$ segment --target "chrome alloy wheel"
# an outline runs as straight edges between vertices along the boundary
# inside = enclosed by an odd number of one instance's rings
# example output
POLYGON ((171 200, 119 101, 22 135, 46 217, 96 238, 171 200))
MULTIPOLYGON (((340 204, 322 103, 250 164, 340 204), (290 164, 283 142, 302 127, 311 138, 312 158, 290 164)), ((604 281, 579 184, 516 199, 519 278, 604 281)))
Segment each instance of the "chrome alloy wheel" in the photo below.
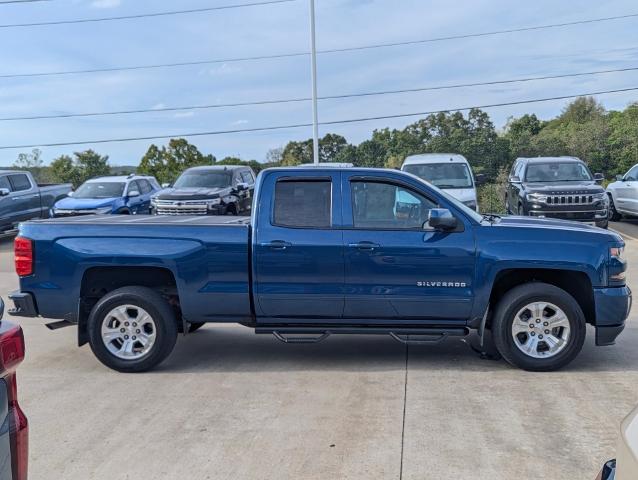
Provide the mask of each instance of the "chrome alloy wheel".
POLYGON ((143 309, 134 305, 121 305, 111 310, 104 318, 101 328, 101 338, 109 352, 120 359, 129 360, 137 360, 149 353, 155 343, 157 328, 153 318, 143 309))
POLYGON ((549 358, 556 355, 567 347, 570 336, 570 324, 566 315, 560 308, 553 304, 545 302, 533 302, 520 309, 516 315, 512 324, 512 336, 517 348, 526 355, 535 358, 549 358))

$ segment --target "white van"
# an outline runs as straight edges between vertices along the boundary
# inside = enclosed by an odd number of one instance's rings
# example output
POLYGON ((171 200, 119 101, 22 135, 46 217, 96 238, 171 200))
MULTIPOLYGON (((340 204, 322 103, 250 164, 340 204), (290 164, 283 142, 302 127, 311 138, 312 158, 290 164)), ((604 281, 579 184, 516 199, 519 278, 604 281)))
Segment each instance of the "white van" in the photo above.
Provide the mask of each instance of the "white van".
MULTIPOLYGON (((457 154, 440 154, 425 154, 409 156, 404 161, 401 170, 413 174, 443 190, 474 210, 478 211, 476 181, 468 161, 464 156, 457 154)), ((483 180, 481 176, 477 180, 483 180)))

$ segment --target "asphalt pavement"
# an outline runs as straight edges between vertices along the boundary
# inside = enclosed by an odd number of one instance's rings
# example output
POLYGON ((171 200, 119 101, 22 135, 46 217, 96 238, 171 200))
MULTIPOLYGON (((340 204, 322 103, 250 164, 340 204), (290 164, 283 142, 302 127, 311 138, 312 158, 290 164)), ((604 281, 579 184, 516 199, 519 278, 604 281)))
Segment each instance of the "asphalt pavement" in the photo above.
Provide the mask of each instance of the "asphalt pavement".
MULTIPOLYGON (((432 346, 405 346, 385 336, 336 336, 316 345, 285 345, 240 326, 208 326, 185 338, 180 338, 172 356, 154 372, 130 375, 109 371, 94 358, 88 346, 77 348, 75 327, 49 332, 43 319, 17 319, 25 331, 27 356, 18 373, 20 401, 30 421, 30 479, 325 479, 592 480, 604 461, 614 456, 619 422, 638 402, 638 327, 634 308, 629 325, 614 347, 594 347, 591 328, 582 354, 567 369, 552 373, 529 373, 512 368, 502 361, 482 360, 459 339, 432 346)), ((630 285, 638 286, 638 240, 638 224, 614 224, 612 228, 626 232, 630 285)), ((0 293, 4 298, 18 283, 13 270, 10 240, 0 243, 0 293)))

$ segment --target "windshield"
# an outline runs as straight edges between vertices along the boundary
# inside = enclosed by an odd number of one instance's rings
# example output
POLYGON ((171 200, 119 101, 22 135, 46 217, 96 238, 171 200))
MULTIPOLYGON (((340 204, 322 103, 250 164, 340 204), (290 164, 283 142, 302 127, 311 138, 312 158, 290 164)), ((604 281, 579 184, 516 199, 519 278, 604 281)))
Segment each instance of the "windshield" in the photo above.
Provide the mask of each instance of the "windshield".
POLYGON ((577 162, 567 162, 559 163, 554 162, 550 163, 530 163, 527 168, 525 181, 530 182, 558 182, 581 181, 587 181, 592 180, 592 176, 585 165, 577 162))
POLYGON ((436 186, 443 189, 466 188, 473 188, 473 183, 471 175, 467 165, 463 163, 436 163, 434 164, 424 164, 404 165, 403 170, 431 183, 436 186))
POLYGON ((126 183, 114 182, 87 182, 80 186, 73 194, 73 198, 84 199, 122 197, 126 183))
POLYGON ((196 171, 183 173, 177 180, 174 185, 175 188, 223 188, 231 186, 232 180, 231 172, 221 170, 217 171, 196 171))

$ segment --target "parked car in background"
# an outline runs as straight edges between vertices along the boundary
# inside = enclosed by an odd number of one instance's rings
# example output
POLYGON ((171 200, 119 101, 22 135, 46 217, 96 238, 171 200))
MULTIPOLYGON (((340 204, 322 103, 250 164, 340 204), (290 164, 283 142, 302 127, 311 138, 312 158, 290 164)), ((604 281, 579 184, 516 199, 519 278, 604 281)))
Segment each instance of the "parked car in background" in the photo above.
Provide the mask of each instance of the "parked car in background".
POLYGON ((150 214, 151 196, 162 189, 156 179, 150 176, 131 175, 126 176, 113 176, 96 178, 87 181, 68 197, 56 202, 52 210, 52 217, 61 217, 96 214, 150 214))
POLYGON ((50 211, 55 202, 67 196, 72 189, 72 184, 37 184, 30 172, 26 171, 0 171, 0 233, 12 229, 19 223, 26 220, 49 217, 50 211))
POLYGON ((474 210, 478 212, 477 191, 476 186, 483 182, 483 175, 474 176, 469 163, 464 156, 457 154, 440 154, 425 154, 409 156, 404 161, 401 170, 415 175, 448 193, 474 210))
POLYGON ((478 214, 467 206, 417 177, 400 171, 324 166, 266 169, 259 175, 253 216, 240 218, 150 216, 124 220, 97 216, 87 219, 68 218, 25 222, 15 241, 20 290, 11 294, 14 315, 57 319, 78 326, 78 344, 88 343, 99 360, 111 368, 128 372, 148 370, 166 358, 174 347, 178 331, 203 322, 238 323, 290 343, 316 342, 334 334, 385 334, 405 343, 432 341, 491 329, 496 348, 508 362, 524 369, 538 371, 558 370, 576 357, 584 343, 589 323, 597 346, 612 345, 624 329, 632 297, 625 278, 624 242, 618 234, 575 222, 478 214))
POLYGON ((0 480, 26 480, 28 469, 28 421, 18 402, 16 375, 16 369, 23 360, 25 355, 23 332, 20 326, 1 319, 4 311, 4 302, 0 299, 0 450, 0 480))
POLYGON ((161 215, 250 215, 255 182, 255 175, 251 167, 226 165, 227 166, 208 166, 194 167, 186 170, 181 174, 172 187, 165 189, 153 196, 152 205, 154 213, 161 215))
POLYGON ((617 458, 606 463, 596 480, 634 480, 638 479, 638 407, 630 415, 625 418, 620 427, 620 436, 618 445, 617 458))
POLYGON ((537 158, 518 158, 514 163, 510 172, 505 201, 507 212, 511 214, 548 218, 556 218, 590 223, 602 228, 608 228, 608 201, 604 190, 600 184, 603 178, 602 174, 593 175, 583 161, 574 157, 539 157, 537 158))
POLYGON ((638 216, 638 165, 634 165, 625 175, 618 175, 615 182, 610 183, 607 188, 607 194, 609 199, 610 209, 610 219, 614 221, 620 220, 623 215, 638 216))

